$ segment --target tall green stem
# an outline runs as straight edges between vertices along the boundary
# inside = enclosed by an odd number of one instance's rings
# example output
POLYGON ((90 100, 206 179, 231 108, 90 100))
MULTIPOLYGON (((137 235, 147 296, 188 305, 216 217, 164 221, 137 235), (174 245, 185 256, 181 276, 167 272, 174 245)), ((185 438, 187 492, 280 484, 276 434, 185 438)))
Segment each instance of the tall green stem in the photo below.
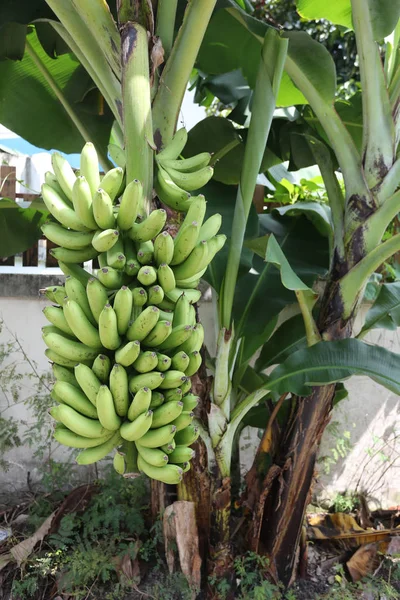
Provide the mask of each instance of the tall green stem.
POLYGON ((123 122, 126 162, 126 175, 128 183, 135 179, 141 181, 143 187, 145 206, 141 207, 141 212, 147 211, 152 197, 153 169, 153 138, 150 87, 150 78, 148 52, 148 39, 146 29, 137 23, 127 22, 121 28, 121 58, 123 72, 122 83, 123 113, 123 122))
MULTIPOLYGON (((92 141, 92 137, 84 124, 80 119, 76 112, 63 93, 54 79, 52 75, 38 55, 28 39, 26 37, 26 50, 31 59, 48 84, 51 89, 61 104, 85 142, 92 141)), ((100 152, 99 148, 96 148, 100 163, 105 171, 109 170, 111 165, 107 157, 100 152)))
POLYGON ((177 0, 158 0, 156 28, 156 34, 161 40, 164 51, 164 57, 165 61, 169 57, 173 43, 175 20, 176 16, 177 4, 178 4, 177 0))
POLYGON ((231 240, 221 302, 222 310, 222 326, 229 330, 231 326, 232 309, 237 277, 247 221, 252 202, 255 186, 271 125, 282 74, 287 52, 288 40, 280 37, 276 30, 270 29, 266 34, 262 48, 260 64, 253 98, 252 113, 239 186, 236 200, 231 240))
POLYGON ((158 91, 154 100, 153 111, 154 131, 161 136, 162 144, 166 144, 172 139, 175 129, 185 91, 201 44, 217 0, 189 0, 182 24, 163 72, 160 79, 158 91))

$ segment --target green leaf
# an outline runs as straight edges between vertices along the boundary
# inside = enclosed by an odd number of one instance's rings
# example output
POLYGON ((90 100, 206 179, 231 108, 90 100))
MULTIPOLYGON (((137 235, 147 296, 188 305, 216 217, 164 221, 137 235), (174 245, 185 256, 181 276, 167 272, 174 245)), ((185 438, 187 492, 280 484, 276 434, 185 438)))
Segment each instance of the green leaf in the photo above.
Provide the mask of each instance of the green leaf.
POLYGON ((302 214, 308 218, 314 225, 321 235, 329 238, 333 232, 333 226, 331 218, 331 211, 328 205, 315 202, 298 202, 294 204, 281 207, 277 207, 273 210, 281 215, 295 216, 302 214))
POLYGON ((314 296, 314 292, 298 277, 291 267, 287 259, 272 233, 269 238, 265 256, 265 261, 273 264, 280 272, 282 284, 288 289, 294 291, 303 291, 314 296))
POLYGON ((25 41, 27 30, 26 25, 18 23, 11 22, 9 23, 5 23, 0 29, 0 60, 10 59, 13 60, 21 60, 24 54, 25 48, 25 41))
POLYGON ((41 226, 47 218, 48 213, 30 208, 21 208, 12 200, 4 198, 0 200, 0 257, 8 257, 24 251, 33 246, 36 241, 42 236, 41 226))
POLYGON ((369 331, 375 328, 383 328, 393 330, 400 326, 400 282, 386 283, 380 286, 380 290, 374 304, 368 312, 366 316, 364 324, 359 334, 360 337, 364 337, 369 331))
POLYGON ((366 344, 356 339, 346 339, 332 342, 321 342, 310 347, 297 351, 271 373, 266 389, 276 391, 280 394, 290 392, 300 396, 310 395, 312 386, 320 386, 341 381, 353 375, 366 375, 396 394, 400 394, 400 356, 381 347, 366 344))
POLYGON ((303 317, 299 314, 287 320, 279 327, 276 330, 272 336, 262 348, 260 354, 255 363, 255 367, 256 371, 262 371, 270 366, 282 363, 287 358, 293 353, 302 348, 307 347, 307 342, 303 317))

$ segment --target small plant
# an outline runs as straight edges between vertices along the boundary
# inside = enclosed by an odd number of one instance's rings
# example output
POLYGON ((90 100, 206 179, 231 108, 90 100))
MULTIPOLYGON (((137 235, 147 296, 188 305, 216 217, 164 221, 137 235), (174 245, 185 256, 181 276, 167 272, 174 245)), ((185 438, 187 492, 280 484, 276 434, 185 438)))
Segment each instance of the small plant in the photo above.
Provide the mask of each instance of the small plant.
POLYGON ((332 504, 334 512, 338 512, 345 513, 352 512, 359 505, 359 501, 357 495, 352 493, 336 493, 332 500, 332 504))

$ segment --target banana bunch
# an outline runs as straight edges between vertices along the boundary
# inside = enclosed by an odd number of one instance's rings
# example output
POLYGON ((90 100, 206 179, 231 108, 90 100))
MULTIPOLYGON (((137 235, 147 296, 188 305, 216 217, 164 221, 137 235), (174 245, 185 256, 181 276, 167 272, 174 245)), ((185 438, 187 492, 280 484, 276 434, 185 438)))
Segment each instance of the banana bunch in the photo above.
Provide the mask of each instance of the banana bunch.
POLYGON ((195 198, 189 192, 197 190, 204 186, 213 177, 213 169, 209 164, 211 157, 209 153, 203 152, 187 159, 179 158, 186 144, 188 136, 186 129, 183 128, 178 130, 170 143, 166 145, 156 157, 157 168, 157 172, 155 184, 155 190, 160 200, 167 206, 178 211, 186 212, 195 198))
POLYGON ((77 177, 64 158, 55 153, 52 160, 54 174, 48 173, 42 191, 44 201, 54 219, 43 226, 44 235, 58 246, 53 253, 66 277, 64 285, 42 290, 51 303, 43 311, 49 323, 42 330, 48 359, 52 362, 55 383, 51 393, 56 405, 49 411, 57 422, 54 435, 59 443, 82 450, 76 459, 79 464, 88 464, 98 461, 114 450, 113 464, 117 472, 122 474, 136 462, 138 469, 153 479, 171 484, 178 483, 189 468, 193 452, 190 447, 200 434, 192 420, 199 398, 191 393, 191 377, 200 368, 204 329, 197 321, 193 304, 199 300, 201 293, 196 288, 209 263, 225 242, 225 236, 218 234, 221 224, 221 215, 214 215, 204 222, 206 203, 202 195, 193 198, 175 239, 164 229, 166 214, 164 210, 154 210, 147 217, 143 212, 142 186, 136 179, 124 186, 124 171, 120 168, 110 169, 100 181, 97 156, 93 144, 86 144, 81 155, 80 173, 77 177), (98 257, 100 267, 94 277, 80 264, 98 257))

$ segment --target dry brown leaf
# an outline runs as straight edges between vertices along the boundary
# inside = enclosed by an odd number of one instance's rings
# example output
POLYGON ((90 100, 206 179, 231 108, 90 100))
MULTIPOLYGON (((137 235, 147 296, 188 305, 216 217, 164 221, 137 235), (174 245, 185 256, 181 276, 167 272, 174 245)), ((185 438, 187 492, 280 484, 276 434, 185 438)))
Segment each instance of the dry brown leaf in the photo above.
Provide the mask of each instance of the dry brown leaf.
POLYGON ((54 516, 56 515, 57 511, 54 511, 43 523, 39 528, 33 535, 11 548, 10 552, 19 566, 27 559, 32 552, 37 543, 43 540, 51 528, 54 516))
POLYGON ((379 550, 379 543, 370 543, 362 546, 357 550, 346 564, 347 567, 353 582, 357 582, 369 574, 375 571, 379 564, 379 558, 378 554, 379 550))
POLYGON ((336 514, 312 515, 307 517, 308 524, 307 531, 307 536, 309 540, 317 540, 340 541, 349 547, 353 547, 381 541, 388 540, 391 535, 399 535, 399 529, 385 529, 379 530, 369 529, 365 530, 359 526, 354 517, 345 513, 334 513, 336 514))

